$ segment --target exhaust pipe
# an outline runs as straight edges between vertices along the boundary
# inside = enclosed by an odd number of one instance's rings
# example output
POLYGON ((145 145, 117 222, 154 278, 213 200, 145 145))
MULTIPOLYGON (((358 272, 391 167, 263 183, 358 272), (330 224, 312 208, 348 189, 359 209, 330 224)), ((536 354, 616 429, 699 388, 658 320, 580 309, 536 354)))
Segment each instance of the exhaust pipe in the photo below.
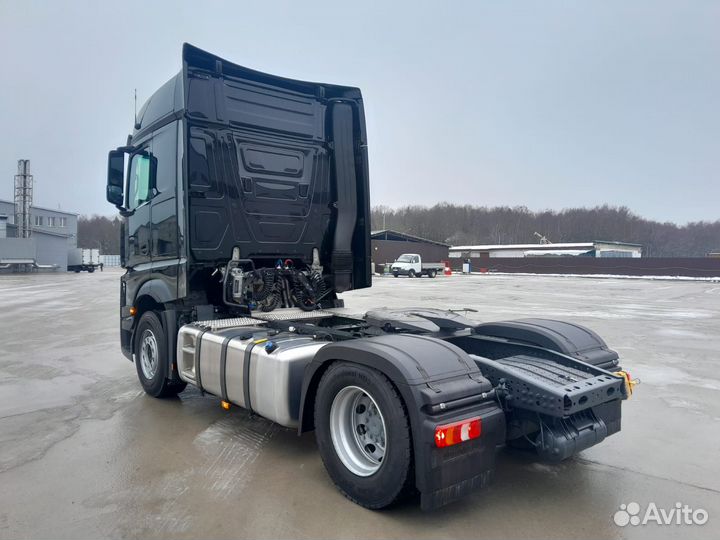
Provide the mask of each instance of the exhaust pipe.
POLYGON ((349 103, 337 100, 332 107, 332 123, 334 151, 334 167, 335 187, 337 198, 336 205, 337 213, 331 262, 334 278, 334 288, 336 292, 340 292, 352 289, 353 281, 353 264, 352 241, 357 219, 357 183, 354 154, 353 109, 349 103))

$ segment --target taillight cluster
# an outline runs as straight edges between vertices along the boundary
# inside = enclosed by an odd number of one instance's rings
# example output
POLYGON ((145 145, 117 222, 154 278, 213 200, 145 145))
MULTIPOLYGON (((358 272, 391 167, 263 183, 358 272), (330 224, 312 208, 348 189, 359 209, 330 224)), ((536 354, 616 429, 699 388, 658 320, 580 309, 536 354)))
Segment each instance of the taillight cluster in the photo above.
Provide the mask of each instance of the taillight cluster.
POLYGON ((481 418, 476 417, 449 424, 435 427, 435 443, 438 448, 443 448, 458 444, 462 442, 474 439, 480 437, 482 428, 481 418))

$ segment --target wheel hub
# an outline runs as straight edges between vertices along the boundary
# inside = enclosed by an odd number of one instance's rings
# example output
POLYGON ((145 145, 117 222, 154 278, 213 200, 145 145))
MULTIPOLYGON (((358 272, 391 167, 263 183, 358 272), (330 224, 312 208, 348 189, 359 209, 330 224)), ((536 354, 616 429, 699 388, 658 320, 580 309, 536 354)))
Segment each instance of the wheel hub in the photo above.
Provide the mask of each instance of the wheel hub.
POLYGON ((141 369, 145 378, 151 380, 155 377, 158 366, 158 347, 156 338, 152 330, 146 329, 141 336, 140 361, 141 369))
POLYGON ((348 386, 339 391, 333 401, 330 414, 330 428, 332 440, 336 453, 345 466, 352 472, 359 476, 370 476, 379 470, 386 453, 387 446, 385 422, 382 413, 371 395, 361 388, 354 386, 348 386))

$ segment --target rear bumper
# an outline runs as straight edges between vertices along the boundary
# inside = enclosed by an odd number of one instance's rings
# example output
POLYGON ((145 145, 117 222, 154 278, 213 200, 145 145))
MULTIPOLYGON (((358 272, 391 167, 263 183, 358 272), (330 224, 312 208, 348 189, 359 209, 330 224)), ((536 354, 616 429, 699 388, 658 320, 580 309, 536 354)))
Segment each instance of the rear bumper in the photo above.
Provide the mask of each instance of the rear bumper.
POLYGON ((541 460, 549 462, 559 462, 569 458, 584 450, 601 443, 608 436, 618 432, 621 428, 621 400, 617 399, 572 415, 567 419, 548 418, 543 422, 541 431, 535 441, 537 453, 541 460))
POLYGON ((497 449, 505 443, 505 415, 494 400, 459 414, 455 412, 439 416, 426 416, 423 420, 419 435, 425 443, 416 447, 416 465, 417 485, 421 495, 421 506, 423 510, 435 509, 461 498, 473 491, 487 485, 492 478, 494 472, 497 449), (477 416, 481 417, 481 437, 446 448, 437 448, 434 441, 435 427, 441 424, 472 418, 477 416))

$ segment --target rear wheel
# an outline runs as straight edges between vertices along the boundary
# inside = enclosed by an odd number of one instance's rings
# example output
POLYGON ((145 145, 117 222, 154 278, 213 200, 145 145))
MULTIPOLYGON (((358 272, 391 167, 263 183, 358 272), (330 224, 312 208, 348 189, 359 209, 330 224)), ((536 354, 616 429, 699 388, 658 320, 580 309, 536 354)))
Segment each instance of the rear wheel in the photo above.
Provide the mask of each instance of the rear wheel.
POLYGON ((429 277, 431 278, 435 278, 437 274, 437 271, 435 270, 430 270, 428 274, 429 277))
POLYGON ((401 498, 412 487, 412 456, 409 423, 403 404, 396 390, 385 376, 376 370, 352 363, 338 362, 330 366, 320 381, 315 406, 315 422, 317 443, 325 466, 336 487, 351 500, 367 508, 376 509, 386 507, 401 498))
POLYGON ((156 313, 149 311, 141 316, 135 333, 134 356, 138 378, 146 393, 157 398, 173 396, 185 389, 187 383, 181 382, 175 382, 168 379, 167 342, 164 329, 156 313))

